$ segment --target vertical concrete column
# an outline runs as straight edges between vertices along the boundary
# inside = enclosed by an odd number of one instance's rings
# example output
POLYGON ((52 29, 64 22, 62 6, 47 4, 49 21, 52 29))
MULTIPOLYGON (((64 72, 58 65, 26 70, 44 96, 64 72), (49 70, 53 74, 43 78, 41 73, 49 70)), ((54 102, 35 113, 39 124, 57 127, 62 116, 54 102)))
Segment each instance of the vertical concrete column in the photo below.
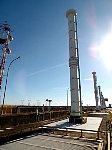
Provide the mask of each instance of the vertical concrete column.
POLYGON ((94 91, 96 104, 96 108, 98 111, 99 107, 98 109, 98 103, 99 97, 98 99, 98 94, 97 81, 96 72, 92 72, 93 76, 94 87, 94 91))
POLYGON ((70 75, 70 83, 71 99, 71 114, 69 115, 74 116, 80 116, 79 98, 78 91, 78 64, 77 49, 76 49, 77 47, 76 42, 77 44, 76 33, 76 23, 74 19, 75 18, 77 13, 76 12, 75 10, 71 9, 66 12, 66 16, 68 19, 69 36, 69 59, 70 75))

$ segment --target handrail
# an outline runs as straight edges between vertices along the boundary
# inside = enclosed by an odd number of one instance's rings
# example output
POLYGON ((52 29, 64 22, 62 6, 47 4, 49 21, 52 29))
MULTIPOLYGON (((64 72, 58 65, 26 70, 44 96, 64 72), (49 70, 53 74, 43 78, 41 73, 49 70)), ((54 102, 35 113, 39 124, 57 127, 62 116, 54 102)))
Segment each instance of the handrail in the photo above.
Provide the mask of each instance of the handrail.
MULTIPOLYGON (((100 138, 99 133, 103 133, 103 134, 107 133, 107 131, 103 131, 99 130, 98 131, 94 130, 80 129, 70 128, 65 128, 66 136, 68 131, 69 132, 68 130, 75 130, 73 131, 77 130, 81 131, 79 132, 80 134, 80 138, 83 137, 82 134, 84 131, 95 132, 97 133, 97 135, 96 139, 99 139, 100 138)), ((51 128, 53 129, 53 133, 55 131, 60 131, 58 130, 59 128, 54 127, 50 127, 45 125, 47 127, 50 129, 51 128)))
MULTIPOLYGON (((70 128, 69 129, 68 127, 64 129, 74 130, 78 130, 82 131, 80 130, 85 131, 95 132, 98 133, 96 132, 106 133, 106 131, 100 131, 102 130, 95 131, 97 130, 92 130, 82 129, 70 128)), ((52 126, 53 127, 49 126, 46 125, 46 127, 54 129, 60 129, 58 127, 56 128, 52 126)))

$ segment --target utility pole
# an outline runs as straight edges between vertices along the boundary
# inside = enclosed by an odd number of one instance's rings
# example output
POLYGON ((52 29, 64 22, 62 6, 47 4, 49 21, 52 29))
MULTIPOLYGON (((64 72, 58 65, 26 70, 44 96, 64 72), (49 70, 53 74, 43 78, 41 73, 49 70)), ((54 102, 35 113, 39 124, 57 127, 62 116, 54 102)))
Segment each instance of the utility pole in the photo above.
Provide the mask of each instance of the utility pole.
POLYGON ((39 100, 35 100, 37 101, 37 106, 41 105, 39 104, 39 100))
POLYGON ((28 100, 28 106, 30 106, 30 104, 31 100, 28 100))
POLYGON ((24 100, 21 100, 21 106, 23 106, 24 100))

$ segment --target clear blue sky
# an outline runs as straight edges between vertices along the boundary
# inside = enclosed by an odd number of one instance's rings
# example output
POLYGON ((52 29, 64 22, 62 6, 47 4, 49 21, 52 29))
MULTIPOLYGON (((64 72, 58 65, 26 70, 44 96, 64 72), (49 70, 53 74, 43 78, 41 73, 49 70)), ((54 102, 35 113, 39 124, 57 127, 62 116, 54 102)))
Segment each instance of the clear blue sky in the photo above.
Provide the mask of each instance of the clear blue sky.
MULTIPOLYGON (((112 46, 111 42, 112 38, 112 0, 18 0, 20 1, 12 0, 0 0, 0 23, 6 21, 10 24, 13 31, 13 35, 14 39, 10 46, 12 53, 7 59, 6 68, 13 59, 19 56, 22 57, 13 63, 10 69, 7 88, 5 103, 8 104, 21 104, 21 100, 24 100, 24 104, 28 104, 28 100, 31 100, 31 105, 37 104, 37 100, 41 105, 46 104, 45 99, 47 98, 53 100, 52 105, 66 105, 66 98, 67 88, 69 88, 69 67, 68 62, 69 58, 68 37, 68 21, 65 15, 67 10, 71 8, 75 9, 78 14, 77 18, 78 24, 79 51, 80 57, 81 78, 82 90, 82 98, 84 105, 95 105, 93 86, 92 77, 92 71, 97 71, 98 85, 101 85, 104 97, 109 97, 109 103, 111 103, 112 93, 112 46)), ((4 87, 3 86, 2 93, 3 95, 4 87)), ((3 81, 5 83, 5 76, 3 81)), ((69 103, 70 105, 70 98, 69 103)))

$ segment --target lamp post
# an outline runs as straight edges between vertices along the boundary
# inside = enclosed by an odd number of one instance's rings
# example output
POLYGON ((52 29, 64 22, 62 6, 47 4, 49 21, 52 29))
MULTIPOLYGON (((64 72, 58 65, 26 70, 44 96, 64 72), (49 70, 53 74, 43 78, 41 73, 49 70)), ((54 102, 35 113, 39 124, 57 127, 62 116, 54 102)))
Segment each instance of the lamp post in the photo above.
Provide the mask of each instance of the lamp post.
POLYGON ((51 121, 51 108, 50 104, 52 100, 48 99, 45 100, 49 102, 48 110, 49 112, 50 117, 49 115, 49 118, 51 121))
POLYGON ((3 114, 3 108, 5 100, 6 90, 7 86, 8 78, 9 71, 11 66, 14 61, 20 58, 21 57, 18 57, 14 59, 10 62, 7 72, 6 79, 4 94, 3 97, 3 102, 1 112, 2 110, 1 114, 2 112, 3 114))
POLYGON ((51 107, 50 109, 50 104, 52 100, 47 99, 45 100, 49 102, 48 112, 49 110, 50 112, 51 107))

